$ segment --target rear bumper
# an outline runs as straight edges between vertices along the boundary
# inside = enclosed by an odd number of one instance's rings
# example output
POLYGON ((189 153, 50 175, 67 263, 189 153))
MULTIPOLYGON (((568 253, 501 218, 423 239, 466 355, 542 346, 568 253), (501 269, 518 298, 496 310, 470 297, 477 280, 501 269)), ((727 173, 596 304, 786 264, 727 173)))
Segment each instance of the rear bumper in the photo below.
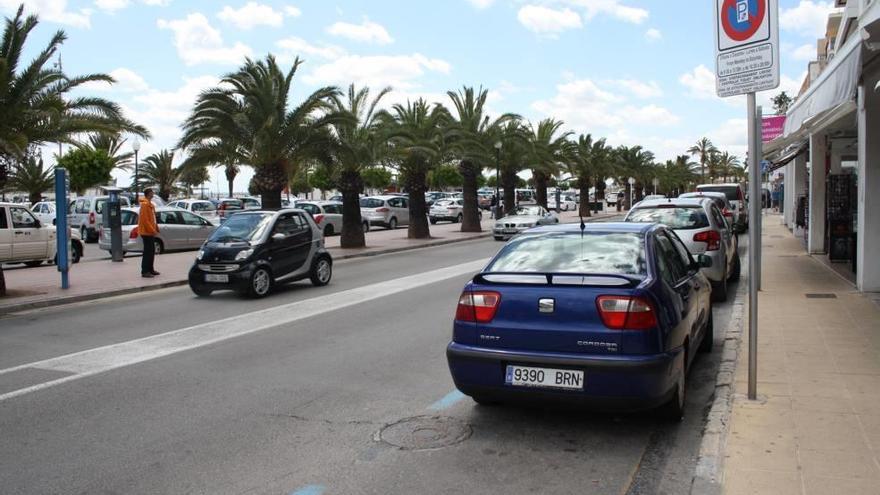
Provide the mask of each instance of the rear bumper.
POLYGON ((452 342, 447 346, 447 359, 454 383, 459 390, 468 395, 489 399, 582 405, 601 410, 630 411, 650 409, 663 404, 673 396, 678 367, 684 366, 684 354, 681 349, 659 354, 626 356, 604 356, 499 350, 465 345, 452 342), (538 388, 515 387, 505 384, 505 371, 508 364, 581 370, 585 373, 585 389, 575 391, 538 388))

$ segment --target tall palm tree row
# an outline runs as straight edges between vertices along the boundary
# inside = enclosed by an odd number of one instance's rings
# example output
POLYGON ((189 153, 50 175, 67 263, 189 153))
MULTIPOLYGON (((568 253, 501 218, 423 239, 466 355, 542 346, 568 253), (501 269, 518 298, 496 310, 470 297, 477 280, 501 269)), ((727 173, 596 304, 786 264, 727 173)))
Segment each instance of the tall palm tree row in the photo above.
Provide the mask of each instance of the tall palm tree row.
POLYGON ((150 187, 155 188, 158 196, 167 202, 173 194, 174 194, 182 189, 177 185, 182 173, 186 168, 180 167, 174 168, 173 163, 175 154, 174 151, 165 149, 153 154, 145 158, 143 164, 141 164, 138 176, 138 184, 135 186, 140 190, 150 187))
POLYGON ((693 156, 699 158, 701 178, 705 179, 707 166, 710 162, 713 155, 717 154, 719 151, 708 137, 703 137, 697 141, 695 145, 689 148, 687 152, 693 156))
POLYGON ((560 164, 564 162, 568 139, 574 133, 570 131, 562 132, 563 121, 550 118, 539 121, 537 126, 532 127, 531 144, 531 168, 535 186, 537 203, 547 209, 548 204, 547 197, 547 189, 550 178, 556 175, 560 168, 560 164))

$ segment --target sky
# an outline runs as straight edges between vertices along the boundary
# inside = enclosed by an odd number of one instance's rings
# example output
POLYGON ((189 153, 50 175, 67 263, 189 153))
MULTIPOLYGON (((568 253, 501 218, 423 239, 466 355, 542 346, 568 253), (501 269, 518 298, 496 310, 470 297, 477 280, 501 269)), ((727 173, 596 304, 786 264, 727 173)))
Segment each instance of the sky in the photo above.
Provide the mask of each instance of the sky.
MULTIPOLYGON (((392 87, 388 104, 422 97, 449 105, 446 92, 467 85, 489 89, 489 111, 496 115, 512 111, 535 123, 548 116, 564 121, 567 130, 606 138, 609 145, 640 145, 654 153, 659 161, 675 158, 704 135, 720 148, 743 157, 746 147, 745 99, 715 97, 713 27, 713 1, 675 0, 191 0, 25 0, 26 12, 39 14, 41 22, 29 41, 29 58, 42 48, 57 28, 65 30, 69 38, 61 52, 64 72, 73 75, 101 72, 111 74, 118 83, 89 86, 80 92, 112 99, 122 105, 127 117, 148 127, 154 137, 141 145, 140 157, 177 144, 180 128, 200 91, 216 85, 221 77, 240 66, 245 57, 262 58, 271 52, 287 68, 297 55, 305 61, 297 72, 291 97, 294 104, 322 85, 392 87)), ((769 98, 782 90, 796 96, 806 73, 807 62, 815 57, 816 39, 824 35, 827 14, 834 10, 832 0, 780 0, 781 87, 758 96, 758 101, 770 112, 769 98)), ((0 13, 12 16, 21 0, 0 0, 0 13)), ((226 190, 222 170, 214 170, 210 190, 226 190)), ((235 191, 245 191, 251 174, 246 168, 235 183, 235 191)), ((113 172, 120 181, 128 181, 126 172, 113 172)))

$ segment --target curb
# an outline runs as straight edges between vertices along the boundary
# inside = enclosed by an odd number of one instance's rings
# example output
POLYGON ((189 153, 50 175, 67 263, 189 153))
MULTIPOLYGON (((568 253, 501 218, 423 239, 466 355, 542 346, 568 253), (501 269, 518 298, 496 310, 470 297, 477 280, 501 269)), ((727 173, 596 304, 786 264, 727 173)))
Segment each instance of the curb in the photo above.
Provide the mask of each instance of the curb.
POLYGON ((726 329, 721 361, 716 379, 714 397, 704 429, 690 492, 691 495, 720 495, 722 491, 723 460, 733 403, 732 398, 737 361, 742 340, 746 306, 745 297, 748 284, 742 281, 736 293, 729 324, 726 329))
MULTIPOLYGON (((188 279, 181 279, 147 286, 123 288, 109 291, 43 300, 5 306, 0 306, 0 317, 16 312, 64 305, 142 292, 146 292, 187 285, 188 279)), ((386 249, 363 253, 350 254, 334 257, 334 261, 370 257, 434 247, 482 239, 491 236, 490 232, 459 239, 450 239, 418 245, 386 249)))

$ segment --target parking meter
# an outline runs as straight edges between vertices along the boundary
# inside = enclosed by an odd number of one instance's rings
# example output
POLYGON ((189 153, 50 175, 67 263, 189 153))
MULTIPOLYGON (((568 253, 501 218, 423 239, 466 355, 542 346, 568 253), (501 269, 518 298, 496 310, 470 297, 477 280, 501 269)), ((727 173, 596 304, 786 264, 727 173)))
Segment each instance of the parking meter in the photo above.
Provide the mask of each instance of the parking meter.
POLYGON ((123 262, 122 240, 121 207, 120 190, 116 188, 107 188, 108 199, 103 212, 103 226, 109 228, 110 232, 110 250, 112 262, 123 262))
POLYGON ((559 188, 557 188, 555 192, 556 210, 558 212, 560 211, 561 205, 561 192, 559 188))

